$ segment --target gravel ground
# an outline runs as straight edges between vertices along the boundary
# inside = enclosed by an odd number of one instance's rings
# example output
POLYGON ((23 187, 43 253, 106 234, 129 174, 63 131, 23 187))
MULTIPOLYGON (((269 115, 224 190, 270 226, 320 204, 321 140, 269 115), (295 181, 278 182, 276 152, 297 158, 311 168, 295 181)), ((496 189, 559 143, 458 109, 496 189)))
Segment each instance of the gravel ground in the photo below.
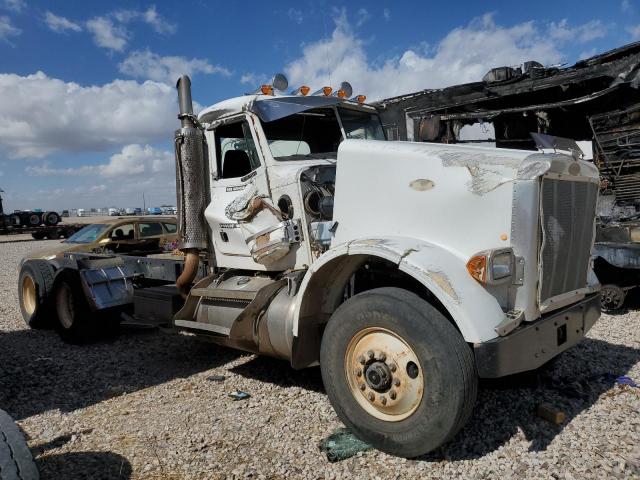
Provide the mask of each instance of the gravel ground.
POLYGON ((63 344, 54 332, 26 330, 17 306, 17 263, 24 254, 49 245, 54 241, 2 243, 0 271, 0 407, 11 413, 25 433, 43 479, 102 478, 181 479, 262 478, 640 478, 640 389, 615 384, 614 377, 625 374, 640 382, 640 313, 634 309, 615 316, 604 315, 585 340, 537 373, 482 384, 472 420, 449 444, 419 461, 396 458, 371 450, 341 462, 329 463, 318 447, 319 442, 341 425, 324 394, 319 369, 293 371, 287 363, 221 348, 194 337, 156 330, 125 330, 117 339, 80 348, 63 344), (535 416, 535 408, 544 401, 565 412, 567 420, 558 427, 535 416), (236 402, 226 395, 235 389, 251 393, 250 399, 236 402), (208 379, 211 375, 225 375, 223 382, 208 379))

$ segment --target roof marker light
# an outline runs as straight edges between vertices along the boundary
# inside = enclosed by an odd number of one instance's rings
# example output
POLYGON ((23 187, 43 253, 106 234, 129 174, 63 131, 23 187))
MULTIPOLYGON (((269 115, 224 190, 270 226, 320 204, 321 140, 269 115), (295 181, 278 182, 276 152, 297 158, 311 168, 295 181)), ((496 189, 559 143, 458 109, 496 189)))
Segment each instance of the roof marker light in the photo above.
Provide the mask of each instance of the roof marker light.
POLYGON ((346 81, 342 81, 340 87, 334 94, 333 92, 333 96, 340 98, 346 99, 352 96, 353 92, 353 91, 352 87, 350 83, 346 81))
POLYGON ((273 86, 265 84, 260 87, 260 92, 265 95, 274 95, 274 91, 273 86))
POLYGON ((358 101, 358 103, 362 104, 365 103, 367 97, 364 95, 358 95, 354 98, 358 101))
POLYGON ((291 92, 292 95, 303 96, 304 96, 308 95, 310 91, 310 87, 304 85, 302 86, 301 86, 297 89, 291 92))

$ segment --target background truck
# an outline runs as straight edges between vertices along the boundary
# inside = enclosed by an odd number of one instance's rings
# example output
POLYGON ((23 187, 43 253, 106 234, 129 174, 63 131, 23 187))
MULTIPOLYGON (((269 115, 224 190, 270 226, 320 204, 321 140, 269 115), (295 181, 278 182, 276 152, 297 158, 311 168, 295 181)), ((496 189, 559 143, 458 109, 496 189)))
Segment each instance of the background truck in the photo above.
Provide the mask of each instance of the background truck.
POLYGON ((84 225, 76 224, 60 224, 61 218, 57 212, 51 211, 42 212, 38 211, 16 211, 10 214, 5 214, 3 208, 2 198, 0 194, 0 235, 21 234, 31 234, 35 240, 66 238, 72 235, 77 231, 84 227, 84 225))
POLYGON ((580 61, 574 65, 563 68, 556 66, 546 67, 535 61, 529 61, 520 66, 504 66, 491 69, 481 81, 440 89, 426 90, 383 100, 376 104, 389 139, 425 142, 495 145, 499 148, 535 150, 536 146, 530 132, 570 138, 587 142, 586 157, 591 158, 601 174, 594 270, 602 285, 602 309, 613 310, 622 307, 628 291, 640 283, 640 94, 638 90, 640 74, 640 43, 636 42, 580 61))
POLYGON ((206 336, 220 345, 285 359, 296 369, 320 364, 325 389, 340 419, 361 438, 387 453, 411 457, 429 452, 447 441, 467 422, 475 403, 478 377, 498 377, 536 368, 581 340, 600 315, 598 285, 590 266, 599 175, 594 165, 568 154, 387 141, 376 109, 363 103, 364 96, 353 97, 346 81, 336 93, 328 86, 311 95, 305 85, 284 96, 273 94, 289 87, 283 75, 251 95, 229 99, 193 115, 189 77, 178 80, 180 129, 175 134, 179 256, 141 257, 72 254, 50 260, 24 260, 19 277, 20 308, 26 321, 34 326, 52 322, 67 341, 84 342, 121 313, 173 324, 174 328, 206 336))

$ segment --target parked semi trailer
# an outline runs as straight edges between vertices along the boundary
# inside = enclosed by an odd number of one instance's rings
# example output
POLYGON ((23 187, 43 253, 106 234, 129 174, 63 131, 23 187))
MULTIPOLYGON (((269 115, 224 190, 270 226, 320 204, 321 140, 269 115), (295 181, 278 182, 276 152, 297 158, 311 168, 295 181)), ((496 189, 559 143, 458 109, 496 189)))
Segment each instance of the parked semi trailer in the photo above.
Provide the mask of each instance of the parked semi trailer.
POLYGON ((178 219, 181 256, 139 257, 70 254, 50 260, 23 261, 19 281, 20 306, 25 320, 32 325, 53 322, 66 340, 82 342, 122 310, 135 317, 168 322, 177 329, 208 337, 217 344, 288 360, 294 369, 320 365, 326 392, 340 419, 361 438, 387 453, 411 457, 429 452, 447 441, 469 420, 476 398, 478 377, 499 377, 537 368, 580 341, 600 315, 598 284, 590 266, 599 175, 594 165, 565 153, 540 153, 450 145, 386 141, 378 113, 345 83, 334 94, 329 86, 312 95, 304 85, 288 95, 273 95, 287 88, 286 78, 278 74, 272 83, 261 87, 255 94, 229 99, 193 114, 189 77, 178 80, 181 128, 175 134, 178 219))
POLYGON ((31 234, 35 240, 66 238, 72 235, 77 231, 84 227, 85 225, 60 223, 61 219, 60 215, 56 212, 52 211, 41 212, 37 211, 16 211, 10 214, 5 214, 3 208, 2 198, 0 194, 0 235, 21 234, 31 234))

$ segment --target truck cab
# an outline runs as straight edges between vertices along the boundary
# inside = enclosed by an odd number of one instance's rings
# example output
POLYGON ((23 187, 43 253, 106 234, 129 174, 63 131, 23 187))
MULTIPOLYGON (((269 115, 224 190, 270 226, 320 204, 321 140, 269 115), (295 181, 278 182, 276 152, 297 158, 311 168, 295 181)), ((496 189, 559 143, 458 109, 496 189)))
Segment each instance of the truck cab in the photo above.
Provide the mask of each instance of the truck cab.
POLYGON ((504 376, 537 368, 580 341, 600 315, 598 285, 590 264, 599 181, 596 167, 567 152, 532 152, 453 145, 386 141, 377 111, 361 96, 353 98, 346 82, 335 93, 328 86, 311 95, 308 86, 276 96, 288 86, 281 75, 251 95, 225 100, 194 115, 188 76, 178 81, 181 128, 175 133, 178 226, 180 262, 149 258, 83 259, 76 255, 52 265, 56 279, 50 289, 64 328, 89 328, 78 312, 80 299, 93 311, 133 304, 133 316, 164 315, 176 329, 205 336, 217 344, 288 360, 295 369, 320 365, 325 389, 340 419, 358 436, 385 452, 411 457, 427 453, 450 439, 469 419, 475 403, 478 379, 504 376), (173 282, 180 295, 167 293, 173 282))

